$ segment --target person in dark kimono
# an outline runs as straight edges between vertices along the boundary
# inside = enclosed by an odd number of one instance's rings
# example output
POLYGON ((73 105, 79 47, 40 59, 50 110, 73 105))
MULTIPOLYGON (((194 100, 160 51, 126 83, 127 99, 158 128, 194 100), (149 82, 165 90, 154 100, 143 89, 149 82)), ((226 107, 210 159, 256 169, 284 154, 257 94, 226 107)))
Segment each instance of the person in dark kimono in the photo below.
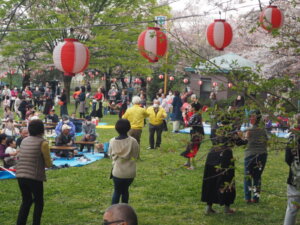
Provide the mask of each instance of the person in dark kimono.
POLYGON ((213 204, 217 204, 224 205, 224 213, 231 214, 235 212, 235 211, 229 207, 233 204, 236 196, 235 181, 235 171, 233 154, 232 149, 235 145, 242 145, 248 143, 239 137, 242 136, 236 132, 232 130, 231 125, 231 121, 223 118, 219 127, 216 132, 216 143, 219 143, 213 146, 208 153, 205 165, 203 178, 202 189, 201 201, 207 203, 206 214, 216 213, 214 212, 216 211, 212 208, 213 204))
POLYGON ((181 121, 183 121, 181 108, 183 104, 182 105, 182 101, 180 97, 180 93, 177 91, 174 92, 175 96, 173 99, 172 105, 173 107, 173 111, 171 117, 171 118, 173 122, 173 132, 179 132, 179 128, 181 121))
POLYGON ((121 107, 119 113, 119 118, 123 118, 122 117, 126 111, 127 110, 127 106, 128 100, 127 91, 125 90, 122 91, 121 100, 121 107))
POLYGON ((51 91, 49 87, 47 87, 45 93, 44 92, 45 105, 43 113, 44 115, 48 115, 53 106, 53 100, 51 95, 51 91))
POLYGON ((190 135, 191 137, 190 143, 187 146, 185 151, 181 153, 182 156, 187 158, 187 163, 184 164, 184 166, 187 166, 189 170, 190 169, 194 169, 193 165, 191 163, 191 159, 193 160, 195 157, 199 149, 202 140, 204 135, 204 131, 202 121, 202 117, 200 112, 201 107, 200 103, 192 103, 191 108, 191 110, 193 113, 188 123, 188 126, 191 127, 190 135))

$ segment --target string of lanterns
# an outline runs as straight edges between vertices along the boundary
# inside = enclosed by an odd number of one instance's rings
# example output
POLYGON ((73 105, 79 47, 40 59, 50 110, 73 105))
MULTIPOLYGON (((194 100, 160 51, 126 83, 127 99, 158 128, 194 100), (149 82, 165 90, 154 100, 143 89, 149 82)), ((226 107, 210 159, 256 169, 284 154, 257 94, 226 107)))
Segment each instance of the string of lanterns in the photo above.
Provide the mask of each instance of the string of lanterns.
MULTIPOLYGON (((88 48, 76 40, 78 39, 67 38, 56 46, 53 52, 53 59, 55 67, 67 76, 73 76, 77 73, 81 73, 88 67, 90 56, 88 48)), ((166 34, 157 27, 149 27, 139 35, 137 42, 138 50, 142 56, 152 63, 158 62, 162 58, 164 57, 168 49, 168 40, 166 34)), ((207 40, 210 45, 217 50, 221 51, 232 43, 233 33, 231 25, 222 19, 217 19, 209 25, 206 31, 207 40)), ((259 21, 262 28, 270 32, 281 27, 283 24, 283 14, 277 6, 270 5, 261 12, 259 21)), ((159 75, 159 79, 163 79, 165 75, 159 75)), ((188 84, 189 80, 184 79, 183 82, 188 84)), ((135 83, 139 83, 142 81, 135 80, 135 83)), ((169 79, 174 81, 174 77, 169 79)), ((150 82, 150 81, 147 77, 147 81, 150 82)))

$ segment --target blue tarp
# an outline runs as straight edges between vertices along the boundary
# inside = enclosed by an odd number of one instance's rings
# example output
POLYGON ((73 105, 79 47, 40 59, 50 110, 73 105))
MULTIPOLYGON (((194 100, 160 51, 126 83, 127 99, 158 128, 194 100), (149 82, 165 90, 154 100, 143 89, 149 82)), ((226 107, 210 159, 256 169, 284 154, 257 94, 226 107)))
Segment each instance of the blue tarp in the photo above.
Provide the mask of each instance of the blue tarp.
MULTIPOLYGON (((271 134, 273 134, 277 136, 277 137, 288 138, 290 134, 291 133, 286 132, 283 132, 279 129, 275 129, 271 131, 271 134)), ((210 135, 211 133, 211 129, 210 124, 203 123, 204 131, 204 132, 206 135, 210 135)), ((179 133, 183 133, 188 134, 190 133, 190 129, 189 127, 181 130, 179 130, 179 133)), ((248 127, 242 126, 241 129, 241 131, 244 131, 249 128, 248 127)))
POLYGON ((0 179, 11 179, 16 178, 15 175, 15 173, 10 171, 1 170, 0 173, 0 179))
POLYGON ((94 162, 103 158, 105 154, 101 153, 83 153, 83 156, 85 157, 76 157, 68 159, 64 157, 63 158, 57 157, 56 158, 54 153, 51 153, 51 155, 54 160, 53 159, 53 164, 58 167, 68 164, 68 166, 73 167, 80 167, 94 162), (89 160, 86 160, 87 159, 89 160))

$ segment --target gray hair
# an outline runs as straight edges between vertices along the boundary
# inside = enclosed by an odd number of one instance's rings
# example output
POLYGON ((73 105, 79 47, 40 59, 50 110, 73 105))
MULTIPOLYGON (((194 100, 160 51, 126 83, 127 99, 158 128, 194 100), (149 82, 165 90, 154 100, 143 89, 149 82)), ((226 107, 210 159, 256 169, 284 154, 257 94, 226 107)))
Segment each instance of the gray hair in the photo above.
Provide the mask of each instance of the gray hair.
POLYGON ((141 98, 138 96, 134 96, 132 99, 132 103, 135 104, 140 104, 141 102, 141 98))

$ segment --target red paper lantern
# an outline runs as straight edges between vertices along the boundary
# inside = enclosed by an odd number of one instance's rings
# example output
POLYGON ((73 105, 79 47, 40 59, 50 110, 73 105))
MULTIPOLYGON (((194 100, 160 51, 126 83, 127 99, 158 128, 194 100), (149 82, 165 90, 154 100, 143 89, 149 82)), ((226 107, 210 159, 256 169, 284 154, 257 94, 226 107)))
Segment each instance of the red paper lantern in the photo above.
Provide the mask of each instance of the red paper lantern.
POLYGON ((232 83, 228 83, 228 88, 232 88, 233 86, 233 84, 232 83))
POLYGON ((174 81, 174 77, 172 76, 170 76, 169 79, 170 81, 174 81))
POLYGON ((201 80, 200 81, 199 79, 198 84, 200 87, 203 83, 203 81, 201 80))
POLYGON ((139 35, 138 40, 138 48, 141 55, 146 58, 150 62, 155 63, 153 62, 158 62, 159 58, 161 58, 166 54, 168 46, 168 42, 166 34, 164 32, 160 31, 160 28, 156 27, 148 27, 148 29, 144 31, 139 35))
POLYGON ((164 75, 159 75, 159 79, 163 79, 164 77, 164 75))
POLYGON ((112 82, 114 83, 118 80, 116 78, 112 78, 111 81, 112 82))
POLYGON ((96 70, 95 75, 99 75, 99 71, 98 73, 96 70))
POLYGON ((147 81, 150 82, 152 81, 152 77, 147 77, 147 81))
POLYGON ((53 52, 53 57, 54 65, 67 76, 73 76, 77 73, 79 73, 85 70, 88 66, 90 57, 88 48, 84 45, 82 44, 76 39, 66 38, 68 39, 64 39, 64 42, 59 43, 55 48, 53 52))
POLYGON ((126 76, 124 79, 125 84, 126 83, 130 82, 129 81, 129 80, 126 76))
POLYGON ((228 24, 225 20, 219 19, 215 20, 214 21, 214 22, 209 25, 206 32, 207 39, 209 44, 217 50, 219 50, 221 51, 231 43, 233 35, 232 29, 229 23, 228 24))
POLYGON ((102 76, 101 79, 102 81, 106 80, 105 76, 102 76))
POLYGON ((186 78, 182 80, 184 81, 183 82, 186 84, 190 81, 186 78))
POLYGON ((270 32, 275 29, 279 29, 283 24, 284 20, 284 17, 282 11, 276 6, 274 6, 270 5, 263 10, 260 15, 260 23, 261 27, 269 32, 270 32))
POLYGON ((213 87, 219 86, 218 85, 218 83, 217 82, 213 82, 213 87))

